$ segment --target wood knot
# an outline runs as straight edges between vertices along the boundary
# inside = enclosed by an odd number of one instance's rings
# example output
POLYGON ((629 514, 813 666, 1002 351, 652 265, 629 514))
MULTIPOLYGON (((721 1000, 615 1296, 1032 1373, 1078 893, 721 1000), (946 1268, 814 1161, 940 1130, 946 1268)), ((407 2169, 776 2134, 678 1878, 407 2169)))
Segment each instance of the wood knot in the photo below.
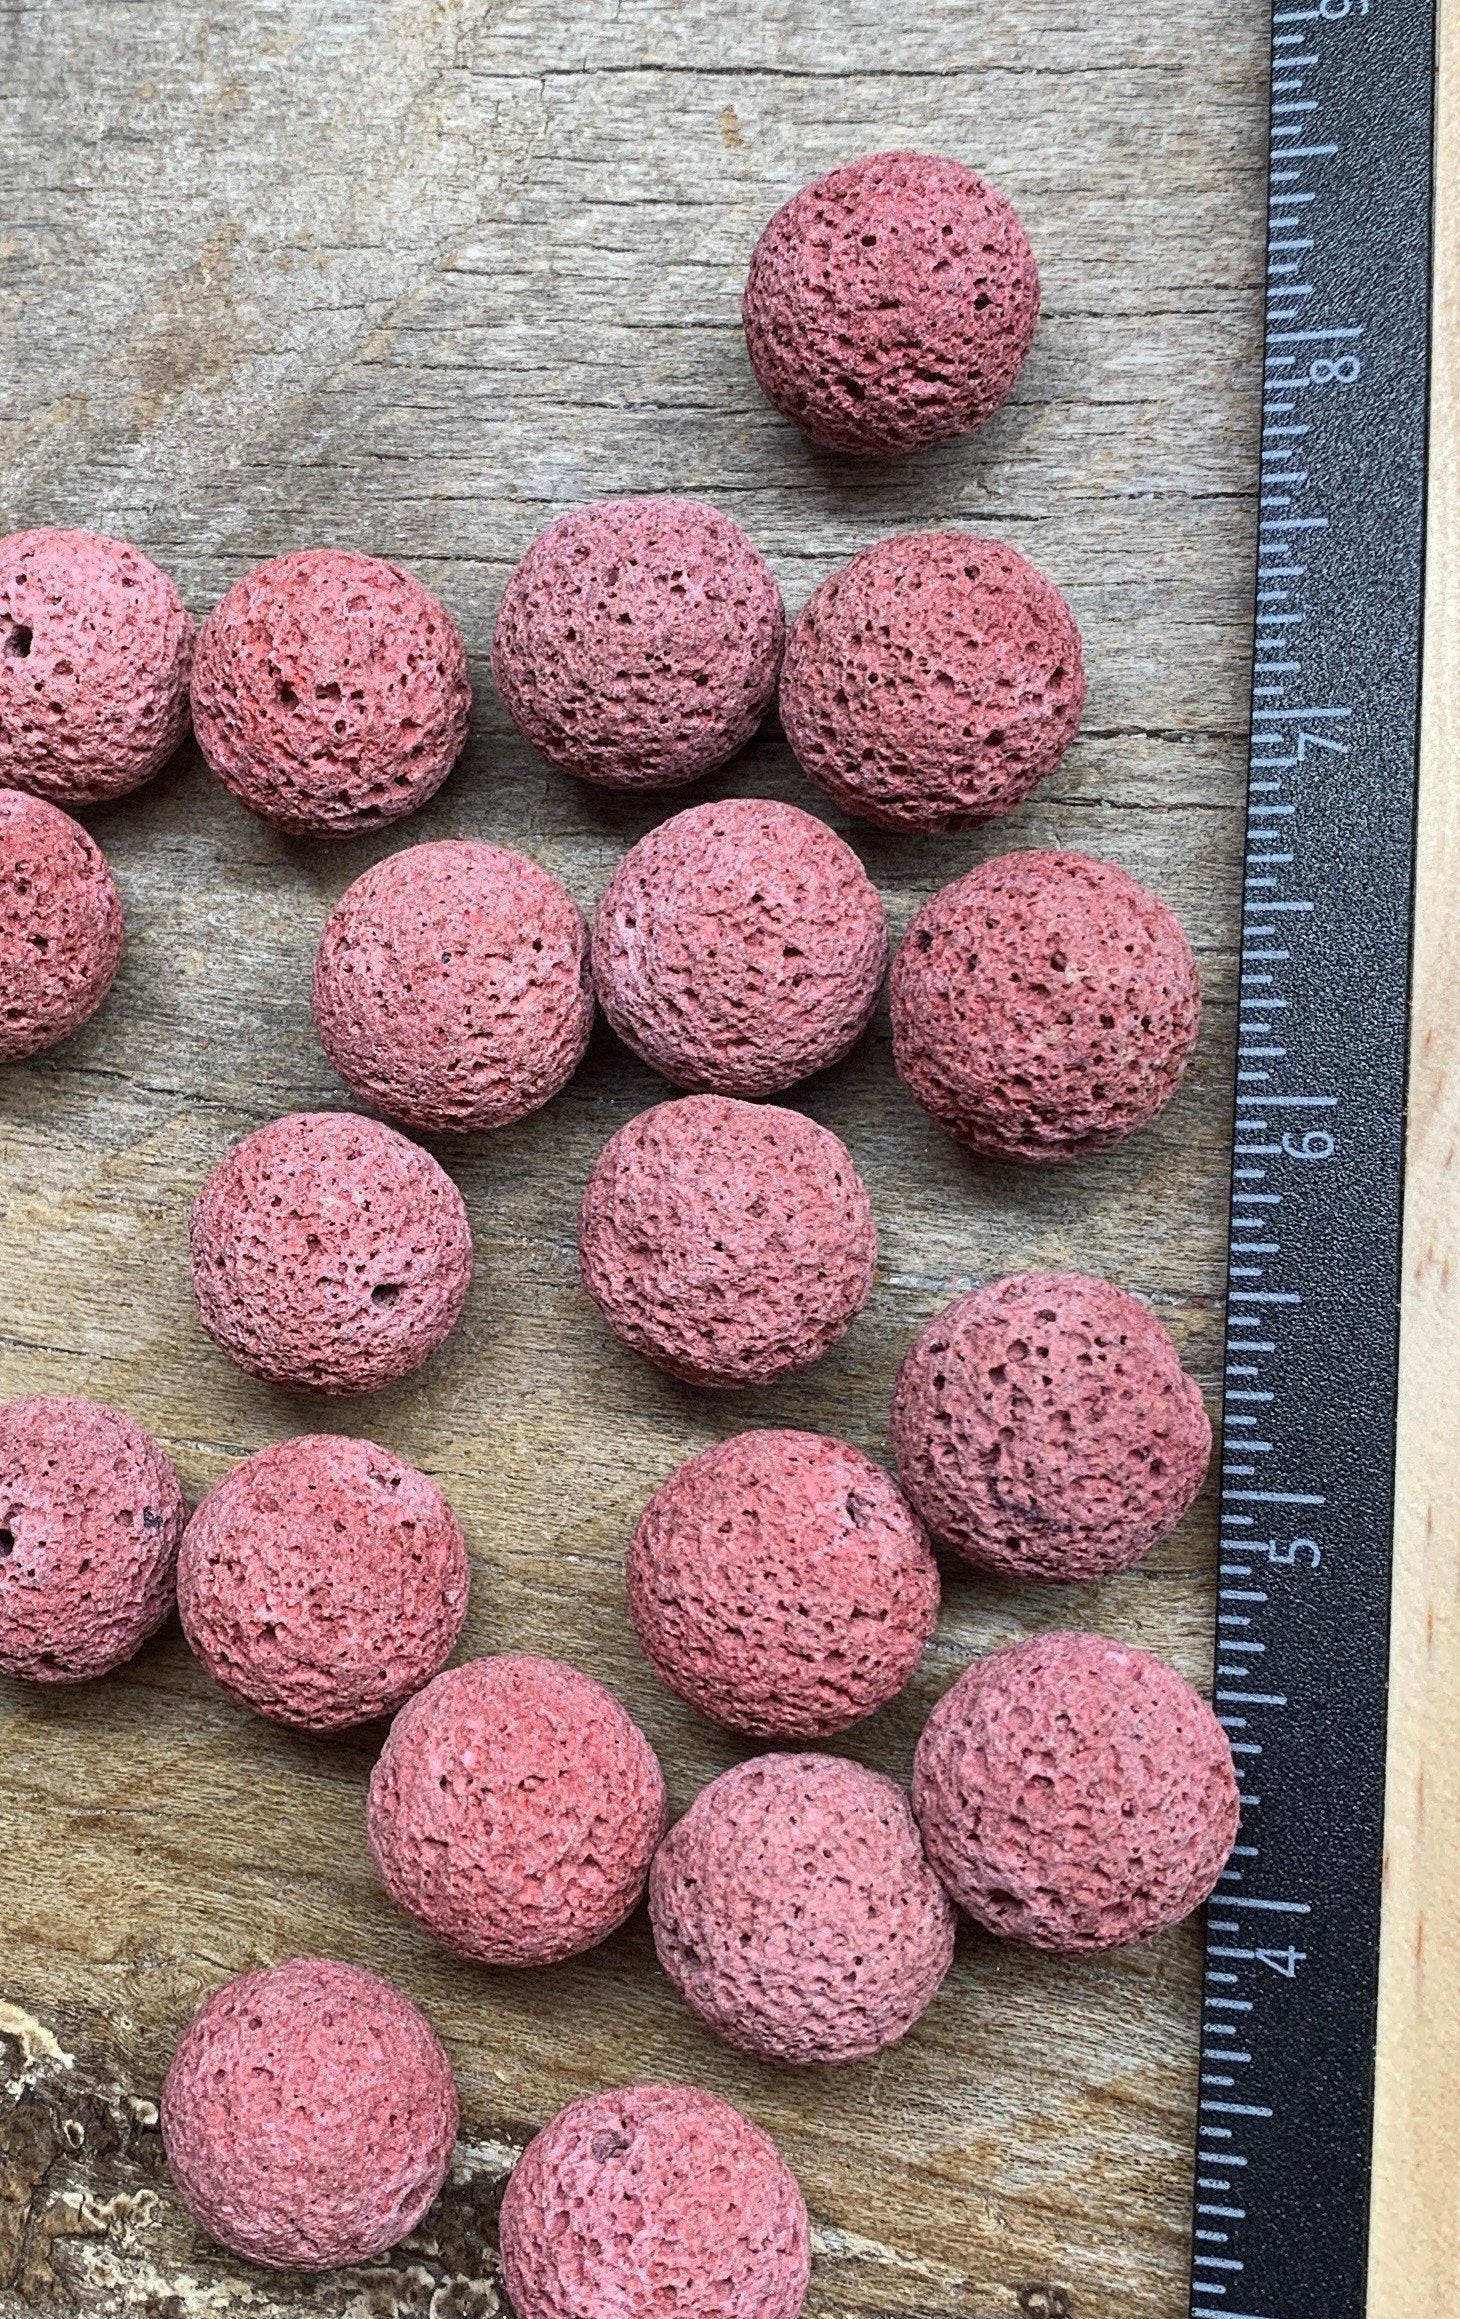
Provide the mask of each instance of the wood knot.
POLYGON ((1029 2319, 1074 2319, 1073 2306, 1067 2289, 1048 2283, 1032 2283, 1016 2291, 1019 2310, 1029 2319))

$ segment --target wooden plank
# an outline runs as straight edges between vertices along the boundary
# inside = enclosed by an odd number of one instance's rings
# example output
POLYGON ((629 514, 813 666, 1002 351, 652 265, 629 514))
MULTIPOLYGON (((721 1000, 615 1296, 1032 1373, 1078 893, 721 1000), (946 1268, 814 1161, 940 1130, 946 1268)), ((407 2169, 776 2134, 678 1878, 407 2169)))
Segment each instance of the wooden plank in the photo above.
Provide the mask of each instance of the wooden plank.
POLYGON ((1460 8, 1448 2, 1441 10, 1424 665, 1401 1334, 1401 1361, 1375 2142, 1368 2319, 1415 2319, 1450 2302, 1460 2258, 1460 1373, 1455 1356, 1460 1334, 1460 1026, 1454 1000, 1460 969, 1460 459, 1460 8))
MULTIPOLYGON (((441 1480, 468 1531, 475 1593, 463 1650, 550 1649, 617 1689, 663 1754, 676 1810, 740 1751, 654 1685, 624 1616, 621 1552, 643 1500, 688 1451, 750 1423, 822 1425, 886 1457, 890 1383, 912 1332, 963 1284, 1035 1262, 1100 1270, 1151 1297, 1216 1406, 1254 523, 1267 19, 1260 0, 1196 19, 1123 0, 953 0, 937 11, 654 0, 306 0, 231 12, 212 0, 61 0, 0 16, 4 522, 91 521, 139 539, 204 611, 240 569, 288 546, 343 540, 412 563, 463 621, 478 701, 465 763, 433 806, 400 831, 337 847, 285 843, 245 817, 189 754, 137 800, 89 816, 121 882, 131 939, 116 994, 84 1034, 0 1081, 0 1392, 87 1390, 127 1408, 164 1439, 193 1495, 260 1443, 320 1424, 375 1434, 441 1480), (935 845, 850 830, 900 929, 927 891, 1005 845, 1068 844, 1116 857, 1174 901, 1201 954, 1208 1017, 1193 1075, 1161 1123, 1120 1152, 1053 1176, 976 1167, 922 1118, 891 1074, 885 1012, 856 1056, 803 1091, 805 1107, 847 1136, 870 1183, 883 1241, 875 1300, 836 1353, 803 1377, 729 1403, 685 1392, 617 1349, 576 1285, 572 1217, 606 1134, 665 1090, 601 1029, 574 1085, 538 1119, 487 1141, 438 1147, 468 1199, 480 1269, 460 1330, 417 1380, 348 1408, 280 1397, 232 1372, 197 1331, 182 1267, 187 1202, 229 1140, 277 1111, 342 1102, 308 1024, 308 959, 329 904, 381 853, 462 827, 537 855, 588 905, 655 810, 579 791, 531 758, 495 701, 485 651, 505 571, 549 516, 587 496, 668 488, 694 490, 734 512, 769 553, 791 605, 866 538, 942 522, 1005 533, 1067 589, 1086 635, 1092 683, 1082 739, 1041 794, 995 830, 935 845), (853 152, 902 142, 967 155, 1019 201, 1044 269, 1045 321, 1013 402, 979 438, 907 465, 854 466, 813 454, 764 407, 747 370, 735 309, 754 232, 803 179, 853 152)), ((805 2186, 818 2231, 812 2319, 1176 2319, 1185 2301, 1199 1985, 1196 1928, 1083 1967, 1018 1955, 965 1932, 947 1992, 896 2052, 840 2074, 762 2069, 712 2043, 658 1975, 642 1917, 589 1960, 525 1979, 474 1971, 437 1952, 384 1902, 362 1845, 361 1797, 379 1732, 308 1744, 236 1712, 205 1682, 174 1631, 114 1681, 63 1698, 0 1688, 0 2088, 0 2307, 181 2319, 482 2319, 495 2310, 494 2199, 513 2151, 565 2098, 648 2074, 698 2079, 775 2132, 805 2186), (315 1947, 391 1972, 441 2027, 464 2094, 462 2164, 425 2234, 368 2275, 312 2284, 245 2272, 196 2235, 166 2185, 152 2108, 173 2040, 201 1995, 242 1966, 315 1947)), ((850 1753, 905 1777, 925 1712, 976 1651, 1042 1624, 1083 1623, 1141 1642, 1209 1680, 1214 1524, 1210 1490, 1174 1538, 1131 1576, 1059 1597, 947 1575, 939 1637, 910 1693, 845 1742, 850 1753)), ((821 808, 770 728, 719 783, 821 808)))

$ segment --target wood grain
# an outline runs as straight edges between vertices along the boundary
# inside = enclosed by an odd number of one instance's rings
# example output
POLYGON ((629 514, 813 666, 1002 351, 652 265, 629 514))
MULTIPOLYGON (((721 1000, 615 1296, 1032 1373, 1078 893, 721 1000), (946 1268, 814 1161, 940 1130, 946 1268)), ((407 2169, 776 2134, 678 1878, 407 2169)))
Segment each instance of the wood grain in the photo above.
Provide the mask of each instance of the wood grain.
POLYGON ((1441 9, 1424 661, 1401 1323, 1401 1361, 1374 2169, 1368 2319, 1418 2319, 1451 2301, 1460 2260, 1460 1603, 1460 1377, 1454 1355, 1460 1326, 1460 1029, 1453 1000, 1460 971, 1460 453, 1460 6, 1441 9))
MULTIPOLYGON (((139 540, 203 612, 241 569, 287 547, 335 541, 399 556, 445 597, 470 642, 478 712, 460 771, 409 828, 341 847, 284 842, 236 809, 189 752, 137 799, 88 817, 115 864, 131 935, 116 993, 85 1033, 0 1083, 0 1391, 90 1391, 159 1433, 194 1495, 253 1447, 321 1423, 376 1435, 439 1479, 465 1522, 475 1569, 465 1648, 558 1651, 613 1685, 661 1749, 677 1810, 738 1751, 654 1685, 624 1616, 621 1552, 637 1509, 685 1453, 749 1423, 820 1425, 886 1456, 889 1388, 911 1334, 960 1287, 1030 1263, 1083 1265, 1148 1295, 1217 1403, 1253 529, 1267 11, 1155 12, 1133 0, 949 0, 936 11, 785 0, 729 11, 708 0, 283 0, 242 11, 183 0, 0 9, 3 522, 91 522, 139 540), (1005 845, 1070 844, 1118 859, 1178 907, 1202 958, 1207 1020, 1193 1074, 1154 1130, 1104 1159, 1043 1177, 974 1165, 922 1118, 891 1074, 885 1013, 854 1057, 803 1091, 805 1108, 847 1137, 871 1186, 883 1247, 874 1302, 835 1353, 804 1377, 729 1402, 683 1391, 618 1350, 577 1288, 572 1222, 582 1181, 607 1134, 665 1091, 600 1028, 583 1071, 548 1112, 494 1139, 439 1145, 470 1207, 479 1270, 462 1326, 416 1380, 326 1413, 232 1372, 196 1328, 182 1265, 188 1200, 231 1139, 280 1110, 343 1103, 308 1023, 308 963, 326 909, 365 865, 401 843, 465 828, 532 852, 588 905, 654 810, 584 792, 538 764, 509 728, 487 676, 486 643, 505 572, 550 515, 589 496, 668 488, 697 492, 733 512, 769 554, 791 606, 869 537, 948 522, 1008 536, 1067 590, 1085 633, 1092 681, 1084 734, 1055 778, 1003 825, 976 838, 917 843, 850 830, 900 929, 932 888, 1005 845), (761 402, 746 365, 736 303, 754 233, 804 178, 857 151, 903 143, 971 158, 1019 202, 1044 272, 1044 323, 1012 402, 978 438, 905 464, 846 464, 809 450, 761 402)), ((0 2024, 12 2100, 0 2133, 0 2306, 178 2319, 484 2319, 498 2308, 492 2215, 514 2150, 565 2098, 647 2075, 693 2078, 737 2101, 776 2135, 804 2184, 818 2231, 812 2319, 1174 2319, 1185 2303, 1199 1983, 1197 1928, 1076 1968, 964 1936, 947 1990, 902 2048, 842 2073, 764 2069, 713 2044, 658 1975, 642 1918, 587 1961, 519 1979, 448 1960, 389 1908, 368 1867, 361 1797, 379 1732, 305 1743, 233 1710, 170 1634, 115 1680, 64 1697, 0 1691, 0 2024), (167 2188, 152 2108, 172 2044, 198 1997, 244 1965, 313 1948, 382 1968, 426 2006, 452 2051, 466 2118, 457 2177, 421 2235, 370 2272, 317 2282, 246 2273, 198 2238, 167 2188)), ((905 1776, 925 1712, 978 1649, 1043 1624, 1084 1623, 1146 1644, 1208 1681, 1214 1525, 1210 1493, 1172 1540, 1131 1576, 1058 1597, 947 1575, 940 1633, 911 1692, 846 1741, 855 1756, 905 1776)), ((770 727, 718 785, 821 807, 770 727)))

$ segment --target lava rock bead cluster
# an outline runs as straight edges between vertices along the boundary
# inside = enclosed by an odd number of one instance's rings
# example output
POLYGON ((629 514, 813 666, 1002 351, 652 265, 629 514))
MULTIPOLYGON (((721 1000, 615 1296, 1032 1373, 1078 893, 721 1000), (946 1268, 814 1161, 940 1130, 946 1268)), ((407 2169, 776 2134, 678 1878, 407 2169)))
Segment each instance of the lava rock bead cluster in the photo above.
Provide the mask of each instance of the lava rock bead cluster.
MULTIPOLYGON (((655 1750, 615 1697, 571 1665, 510 1652, 448 1668, 468 1610, 466 1540, 436 1485, 374 1441, 314 1432, 264 1448, 218 1480, 191 1518, 162 1449, 119 1413, 90 1402, 31 1399, 0 1409, 0 1674, 71 1683, 120 1667, 171 1612, 223 1693, 277 1725, 324 1734, 394 1717, 368 1785, 367 1842, 389 1899, 447 1951, 495 1969, 547 1967, 598 1947, 647 1899, 657 1958, 694 2015, 738 2052, 797 2067, 855 2064, 908 2035, 950 1970, 958 1908, 991 1935, 1062 1957, 1096 1953, 1171 1926, 1212 1892, 1238 1825, 1231 1747, 1211 1710, 1171 1668, 1130 1646, 1056 1629, 977 1660, 935 1706, 918 1743, 911 1795, 863 1765, 806 1749, 873 1716, 914 1679, 939 1616, 938 1546, 979 1571, 1023 1583, 1086 1584, 1129 1568, 1181 1520, 1208 1464, 1211 1426, 1169 1335, 1136 1298, 1084 1274, 1033 1272, 979 1286, 932 1320, 904 1359, 891 1413, 899 1483, 848 1442, 780 1428, 738 1433, 684 1462, 644 1508, 626 1554, 628 1608, 647 1659, 671 1692, 729 1732, 798 1750, 757 1754, 710 1781, 673 1826, 655 1750)), ((272 1121, 226 1153, 193 1203, 189 1257, 202 1325, 240 1370, 284 1390, 359 1395, 404 1379, 446 1340, 473 1272, 466 1207, 439 1163, 399 1131, 482 1134, 521 1123, 568 1085, 601 1010, 629 1049, 682 1094, 631 1117, 599 1153, 579 1211, 580 1278, 618 1341, 679 1382, 720 1392, 768 1384, 826 1355, 869 1296, 878 1249, 869 1195, 843 1142, 772 1098, 843 1060, 867 1030, 889 969, 887 919, 858 854, 822 820, 785 803, 734 797, 665 818, 623 854, 589 923, 547 868, 467 835, 401 850, 357 876, 327 917, 313 966, 313 1021, 343 1085, 384 1118, 312 1112, 272 1121)), ((771 568, 732 520, 693 498, 604 500, 551 522, 510 574, 492 636, 491 667, 509 718, 547 763, 600 790, 660 797, 725 767, 776 703, 796 761, 834 806, 877 831, 935 836, 976 827, 1025 801, 1076 739, 1086 691, 1079 627, 1059 590, 1008 544, 951 530, 880 540, 820 583, 789 629, 771 568)), ((285 554, 239 577, 197 633, 171 582, 135 548, 85 532, 29 531, 0 542, 0 1060, 31 1056, 86 1023, 119 970, 122 908, 101 852, 63 808, 119 798, 158 771, 188 728, 224 788, 286 838, 346 838, 387 828, 434 796, 464 748, 472 705, 465 644, 446 608, 399 565, 341 549, 285 554)), ((1199 1028, 1198 968, 1171 910, 1110 863, 1039 849, 989 859, 924 902, 891 965, 893 1063, 929 1115, 980 1158, 1038 1166, 1096 1154, 1155 1119, 1185 1071, 1199 1028)), ((202 2226, 251 2262, 307 2270, 368 2263, 417 2227, 446 2179, 459 2117, 449 2060, 402 1993, 357 1967, 313 1956, 241 1976, 205 2002, 178 2044, 160 2107, 172 2178, 202 2226)), ((892 151, 838 168, 784 205, 756 243, 742 309, 751 366, 772 404, 821 448, 877 458, 943 443, 985 423, 1014 389, 1040 310, 1035 258, 1009 201, 961 163, 892 151)), ((527 2146, 501 2202, 502 2270, 518 2319, 797 2319, 811 2267, 805 2201, 770 2141, 735 2109, 693 2089, 648 2084, 573 2101, 527 2146)))

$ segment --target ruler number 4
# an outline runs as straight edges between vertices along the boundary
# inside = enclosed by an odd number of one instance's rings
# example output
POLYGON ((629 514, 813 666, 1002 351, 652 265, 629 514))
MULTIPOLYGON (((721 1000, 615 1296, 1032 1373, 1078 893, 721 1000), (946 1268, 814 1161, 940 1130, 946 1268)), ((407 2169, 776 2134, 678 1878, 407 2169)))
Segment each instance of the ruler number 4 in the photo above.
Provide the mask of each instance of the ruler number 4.
POLYGON ((1287 1950, 1259 1949, 1254 1953, 1257 1961, 1279 1975, 1290 1980, 1296 1977, 1297 1966, 1306 1961, 1306 1952, 1300 1952, 1290 1946, 1287 1950))

